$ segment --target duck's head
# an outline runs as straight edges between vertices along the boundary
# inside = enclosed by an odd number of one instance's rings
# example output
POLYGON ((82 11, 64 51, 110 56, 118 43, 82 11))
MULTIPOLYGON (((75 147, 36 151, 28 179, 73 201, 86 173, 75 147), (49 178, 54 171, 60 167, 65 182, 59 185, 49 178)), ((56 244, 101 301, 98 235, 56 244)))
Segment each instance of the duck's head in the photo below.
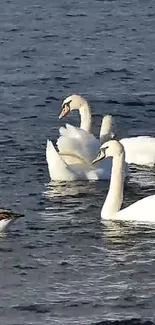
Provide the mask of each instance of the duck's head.
POLYGON ((68 114, 70 111, 75 110, 79 110, 82 106, 86 104, 86 101, 82 96, 74 94, 70 96, 69 96, 63 101, 62 106, 62 110, 59 116, 59 120, 60 119, 68 114))
POLYGON ((93 164, 103 159, 110 157, 119 156, 123 153, 124 153, 124 148, 122 144, 117 140, 112 140, 105 142, 100 148, 99 152, 97 156, 93 161, 92 164, 93 164))
POLYGON ((18 219, 22 217, 24 217, 24 215, 20 214, 13 213, 11 210, 0 209, 0 232, 1 232, 5 231, 9 224, 11 224, 18 219))

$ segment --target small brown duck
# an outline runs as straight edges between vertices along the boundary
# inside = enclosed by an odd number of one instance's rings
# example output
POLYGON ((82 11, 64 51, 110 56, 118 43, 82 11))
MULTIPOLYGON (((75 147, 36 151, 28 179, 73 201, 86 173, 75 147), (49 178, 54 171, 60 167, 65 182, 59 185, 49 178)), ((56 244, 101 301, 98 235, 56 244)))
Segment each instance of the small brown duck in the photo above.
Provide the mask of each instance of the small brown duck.
POLYGON ((4 232, 8 227, 9 226, 18 219, 22 217, 24 217, 24 215, 15 213, 10 210, 2 209, 0 209, 0 232, 4 232))

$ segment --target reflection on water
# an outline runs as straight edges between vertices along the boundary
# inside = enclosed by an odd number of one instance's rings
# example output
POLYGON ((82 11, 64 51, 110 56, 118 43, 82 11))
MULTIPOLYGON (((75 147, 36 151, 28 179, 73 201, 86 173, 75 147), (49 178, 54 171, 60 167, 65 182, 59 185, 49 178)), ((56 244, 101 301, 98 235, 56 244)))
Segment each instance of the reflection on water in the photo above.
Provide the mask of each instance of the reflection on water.
POLYGON ((139 167, 140 166, 131 166, 130 168, 131 172, 131 176, 129 180, 130 183, 134 183, 139 185, 140 186, 144 188, 147 187, 155 187, 155 168, 151 168, 143 166, 139 167))
POLYGON ((147 237, 150 241, 150 233, 152 237, 152 235, 155 234, 155 223, 148 223, 130 222, 126 221, 124 222, 120 221, 106 220, 106 221, 102 220, 101 222, 103 229, 103 237, 107 239, 107 243, 116 244, 124 244, 127 246, 136 245, 142 235, 143 238, 145 232, 145 240, 147 237))
POLYGON ((46 185, 47 190, 43 193, 44 196, 50 200, 51 199, 55 197, 65 197, 69 196, 76 197, 76 196, 81 197, 94 194, 98 194, 96 192, 99 187, 100 189, 100 185, 102 182, 103 189, 106 189, 108 184, 108 182, 106 181, 99 182, 93 181, 88 181, 90 182, 84 181, 78 181, 74 182, 50 182, 52 183, 46 185))

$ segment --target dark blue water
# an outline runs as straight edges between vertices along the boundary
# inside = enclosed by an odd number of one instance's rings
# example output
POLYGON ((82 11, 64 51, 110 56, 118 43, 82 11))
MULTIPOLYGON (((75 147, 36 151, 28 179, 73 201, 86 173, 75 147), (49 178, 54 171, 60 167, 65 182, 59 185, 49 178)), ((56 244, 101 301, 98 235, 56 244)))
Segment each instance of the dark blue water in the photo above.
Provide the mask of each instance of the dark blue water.
MULTIPOLYGON (((110 112, 114 115, 121 136, 144 134, 155 135, 155 0, 106 1, 96 0, 45 1, 37 0, 1 0, 0 5, 0 176, 0 206, 24 213, 26 218, 15 224, 11 231, 4 237, 0 238, 0 323, 4 325, 57 324, 65 325, 82 324, 113 324, 117 319, 123 325, 148 323, 155 321, 155 227, 114 223, 100 224, 100 211, 109 185, 105 182, 79 182, 71 184, 49 184, 49 178, 45 156, 46 141, 48 137, 55 141, 58 136, 59 127, 67 121, 77 126, 79 122, 78 113, 70 114, 67 119, 59 121, 58 116, 60 112, 62 99, 72 93, 84 94, 93 109, 93 133, 98 134, 102 115, 110 112)), ((142 172, 133 169, 131 181, 126 185, 124 203, 129 204, 144 196, 154 192, 155 180, 155 171, 147 169, 142 172)))

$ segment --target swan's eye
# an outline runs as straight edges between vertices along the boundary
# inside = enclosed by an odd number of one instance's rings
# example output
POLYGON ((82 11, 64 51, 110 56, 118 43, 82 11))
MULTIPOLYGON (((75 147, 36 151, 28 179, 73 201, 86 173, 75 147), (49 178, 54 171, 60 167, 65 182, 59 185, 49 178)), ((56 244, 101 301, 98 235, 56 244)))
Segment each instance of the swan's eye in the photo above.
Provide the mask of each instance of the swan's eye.
POLYGON ((63 104, 62 107, 63 108, 65 108, 66 105, 70 111, 70 104, 72 100, 71 100, 68 102, 63 104))
POLYGON ((99 159, 102 155, 102 151, 99 151, 98 156, 99 159))
POLYGON ((65 116, 70 112, 70 104, 72 100, 69 101, 62 104, 62 110, 59 116, 59 120, 60 119, 65 116))
POLYGON ((106 156, 106 150, 110 147, 106 146, 108 147, 101 148, 102 154, 102 156, 106 156))

